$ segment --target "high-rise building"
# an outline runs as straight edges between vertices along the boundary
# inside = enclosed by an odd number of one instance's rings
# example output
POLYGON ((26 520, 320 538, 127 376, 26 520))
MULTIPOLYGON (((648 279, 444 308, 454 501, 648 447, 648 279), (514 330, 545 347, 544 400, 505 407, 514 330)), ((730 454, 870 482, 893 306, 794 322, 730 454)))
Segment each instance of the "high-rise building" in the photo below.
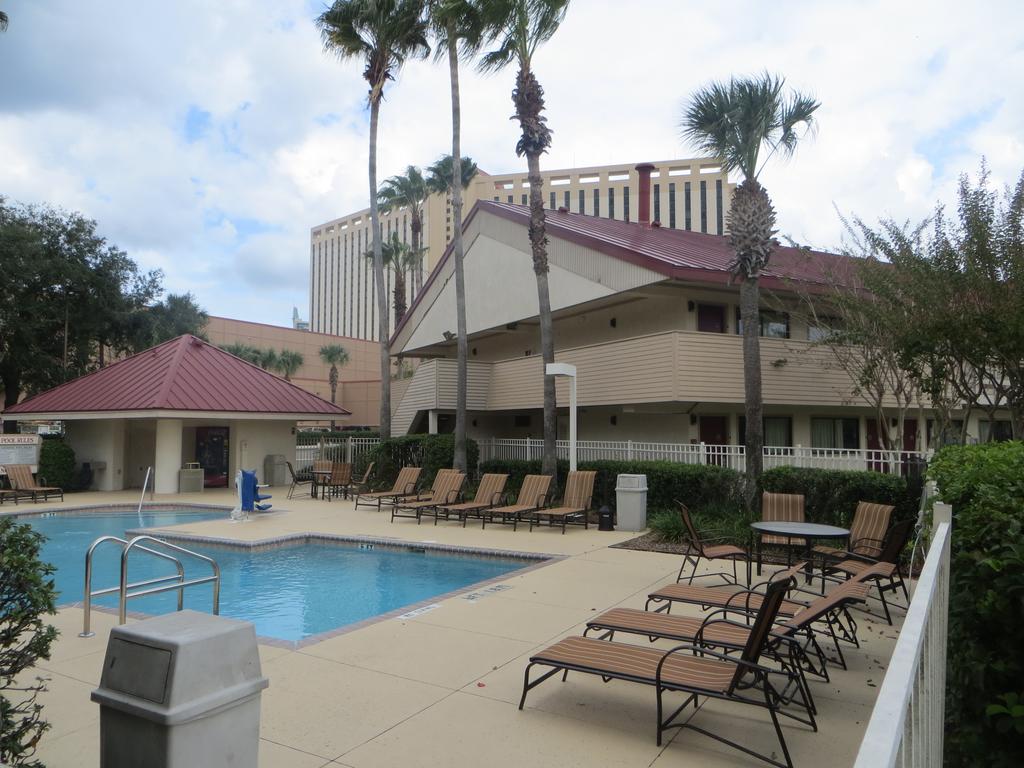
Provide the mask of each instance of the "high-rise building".
MULTIPOLYGON (((310 270, 310 330, 371 340, 377 339, 377 315, 372 263, 366 255, 372 245, 369 208, 314 226, 311 231, 310 270)), ((651 177, 652 219, 669 228, 687 229, 714 234, 723 234, 724 218, 733 188, 718 161, 695 158, 655 162, 651 177)), ((543 171, 545 207, 626 221, 636 221, 639 176, 634 163, 543 171)), ((433 267, 438 263, 454 233, 449 195, 439 193, 429 196, 422 212, 422 245, 425 250, 422 278, 411 274, 406 281, 407 303, 412 303, 433 267)), ((530 187, 526 172, 492 175, 481 171, 464 193, 464 215, 468 216, 477 199, 524 205, 528 203, 530 187)), ((410 212, 403 207, 380 217, 384 238, 396 233, 403 242, 411 242, 410 212)), ((385 272, 389 327, 393 325, 393 274, 385 272)))

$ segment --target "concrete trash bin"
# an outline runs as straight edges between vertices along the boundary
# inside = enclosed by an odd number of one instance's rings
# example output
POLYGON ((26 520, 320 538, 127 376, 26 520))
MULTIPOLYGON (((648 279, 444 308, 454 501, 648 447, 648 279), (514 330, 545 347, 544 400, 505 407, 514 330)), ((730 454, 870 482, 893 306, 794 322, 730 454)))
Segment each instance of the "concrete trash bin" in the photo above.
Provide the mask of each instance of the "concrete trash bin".
POLYGON ((642 531, 647 527, 647 480, 646 475, 638 474, 618 474, 617 479, 616 492, 617 530, 642 531))
POLYGON ((209 768, 224 766, 252 767, 258 763, 260 695, 269 682, 262 676, 253 623, 187 610, 113 628, 108 642, 100 684, 90 697, 100 704, 100 768, 209 768))
POLYGON ((263 483, 270 486, 282 486, 286 484, 286 457, 279 454, 277 455, 265 455, 264 464, 263 483))

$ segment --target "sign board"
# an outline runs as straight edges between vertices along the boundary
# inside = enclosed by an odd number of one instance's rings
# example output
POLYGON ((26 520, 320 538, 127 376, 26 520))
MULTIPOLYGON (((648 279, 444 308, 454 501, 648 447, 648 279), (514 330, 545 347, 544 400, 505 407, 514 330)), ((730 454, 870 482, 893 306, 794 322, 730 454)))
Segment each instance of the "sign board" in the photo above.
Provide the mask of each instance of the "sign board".
POLYGON ((31 434, 0 434, 0 465, 13 464, 26 464, 34 467, 38 465, 41 442, 41 438, 37 435, 31 434))

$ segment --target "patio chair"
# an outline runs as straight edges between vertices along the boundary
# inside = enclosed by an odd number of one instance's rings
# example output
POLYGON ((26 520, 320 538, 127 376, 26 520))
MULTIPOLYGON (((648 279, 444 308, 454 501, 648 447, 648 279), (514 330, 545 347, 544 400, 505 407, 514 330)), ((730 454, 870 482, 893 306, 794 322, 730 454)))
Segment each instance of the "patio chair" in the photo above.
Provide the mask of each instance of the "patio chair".
POLYGON ((813 553, 821 555, 825 559, 841 560, 849 554, 878 558, 884 546, 886 531, 888 530, 894 506, 860 501, 857 506, 850 529, 850 536, 846 550, 825 545, 814 546, 813 553))
POLYGON ((339 492, 343 494, 344 498, 348 498, 348 492, 352 482, 352 463, 339 463, 337 462, 332 464, 332 469, 331 474, 325 485, 325 489, 329 498, 334 498, 339 492))
POLYGON ((412 500, 399 500, 392 506, 391 515, 392 523, 397 518, 415 518, 419 525, 424 514, 436 514, 436 508, 442 504, 453 504, 457 502, 463 485, 465 481, 465 474, 454 470, 443 470, 438 472, 438 477, 435 481, 434 487, 427 498, 412 500))
POLYGON ((437 507, 434 517, 435 526, 442 513, 447 521, 453 513, 462 523, 464 528, 470 515, 483 518, 487 511, 500 503, 504 489, 508 479, 508 474, 484 474, 478 486, 473 500, 454 504, 444 504, 437 507))
POLYGON ((738 578, 736 570, 737 561, 747 562, 749 558, 748 553, 740 547, 729 544, 718 544, 709 546, 709 540, 703 539, 696 529, 688 509, 682 502, 675 500, 680 509, 680 515, 688 534, 691 551, 684 556, 677 578, 677 583, 682 581, 685 567, 688 563, 692 563, 692 568, 687 583, 691 585, 696 574, 699 563, 702 558, 710 561, 715 560, 732 560, 732 579, 730 583, 728 572, 717 572, 704 575, 711 576, 721 576, 726 583, 738 584, 738 578))
POLYGON ((577 471, 568 473, 565 490, 561 506, 549 508, 538 509, 528 514, 531 532, 535 524, 539 525, 543 516, 552 527, 560 521, 563 536, 568 524, 581 525, 587 530, 588 526, 588 513, 591 508, 594 485, 597 471, 577 471))
POLYGON ((384 491, 368 493, 358 493, 355 498, 354 508, 361 506, 375 507, 379 512, 382 504, 385 500, 392 500, 396 498, 413 494, 422 469, 418 467, 402 467, 391 489, 384 491))
MULTIPOLYGON (((561 671, 564 681, 570 671, 600 676, 604 681, 621 680, 655 687, 657 702, 657 745, 661 745, 664 732, 676 728, 694 730, 780 768, 793 768, 778 716, 788 714, 782 708, 786 701, 779 691, 794 684, 796 673, 790 670, 771 668, 759 663, 789 584, 780 581, 770 586, 740 654, 732 656, 691 644, 680 645, 668 650, 584 637, 568 637, 532 656, 524 674, 524 686, 519 708, 523 709, 528 691, 561 671), (777 760, 770 754, 764 754, 696 725, 687 710, 692 703, 697 708, 701 697, 757 706, 767 709, 771 718, 784 762, 777 760), (668 691, 687 695, 684 702, 666 717, 663 697, 668 691), (534 666, 552 667, 532 682, 530 672, 534 666), (774 681, 783 683, 778 689, 774 681), (685 719, 676 722, 682 713, 685 719)), ((817 730, 812 714, 809 724, 817 730)))
MULTIPOLYGON (((764 492, 762 499, 762 520, 768 522, 805 522, 805 503, 803 494, 789 494, 764 492)), ((787 565, 791 564, 793 547, 802 545, 803 539, 797 539, 795 545, 793 539, 789 537, 770 534, 761 534, 757 540, 756 552, 757 576, 762 574, 762 550, 765 545, 785 547, 787 554, 787 565)))
POLYGON ((16 497, 31 498, 33 502, 39 501, 41 495, 44 502, 52 496, 59 496, 62 502, 64 495, 62 488, 45 485, 45 478, 39 477, 42 484, 33 478, 30 465, 18 464, 5 465, 5 470, 12 490, 16 497))
POLYGON ((367 466, 362 477, 357 481, 353 483, 350 489, 350 492, 355 494, 362 493, 368 490, 369 486, 369 479, 375 466, 375 462, 370 462, 367 466))
POLYGON ((882 605, 886 621, 891 625, 892 619, 885 593, 901 589, 908 602, 909 596, 900 563, 900 557, 913 532, 914 520, 909 519, 894 524, 887 533, 884 546, 878 558, 873 558, 852 554, 845 559, 825 566, 822 576, 822 589, 828 576, 832 574, 841 574, 845 577, 871 581, 877 589, 878 598, 882 605))
POLYGON ((548 505, 551 483, 553 479, 551 475, 526 475, 524 479, 515 503, 491 508, 481 515, 483 529, 487 522, 493 522, 497 521, 503 524, 512 523, 514 532, 522 515, 530 513, 548 505))
POLYGON ((299 473, 296 473, 295 469, 290 461, 286 461, 286 465, 291 479, 291 483, 286 498, 291 499, 294 497, 296 489, 304 486, 308 486, 308 491, 302 495, 313 496, 314 481, 311 475, 308 477, 300 477, 299 473))
POLYGON ((310 470, 313 479, 312 492, 314 499, 320 491, 322 496, 321 488, 325 486, 333 467, 333 462, 328 459, 317 459, 312 462, 310 470))

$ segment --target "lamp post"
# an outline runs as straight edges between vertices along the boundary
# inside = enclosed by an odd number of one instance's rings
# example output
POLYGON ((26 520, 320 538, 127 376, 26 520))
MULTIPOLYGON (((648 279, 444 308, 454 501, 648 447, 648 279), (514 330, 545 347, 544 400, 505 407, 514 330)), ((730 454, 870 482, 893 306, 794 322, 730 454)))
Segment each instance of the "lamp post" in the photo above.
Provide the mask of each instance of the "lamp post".
POLYGON ((563 363, 551 363, 546 365, 545 374, 555 376, 567 376, 570 380, 569 430, 569 471, 576 471, 577 467, 577 393, 576 389, 577 383, 576 366, 563 363))

